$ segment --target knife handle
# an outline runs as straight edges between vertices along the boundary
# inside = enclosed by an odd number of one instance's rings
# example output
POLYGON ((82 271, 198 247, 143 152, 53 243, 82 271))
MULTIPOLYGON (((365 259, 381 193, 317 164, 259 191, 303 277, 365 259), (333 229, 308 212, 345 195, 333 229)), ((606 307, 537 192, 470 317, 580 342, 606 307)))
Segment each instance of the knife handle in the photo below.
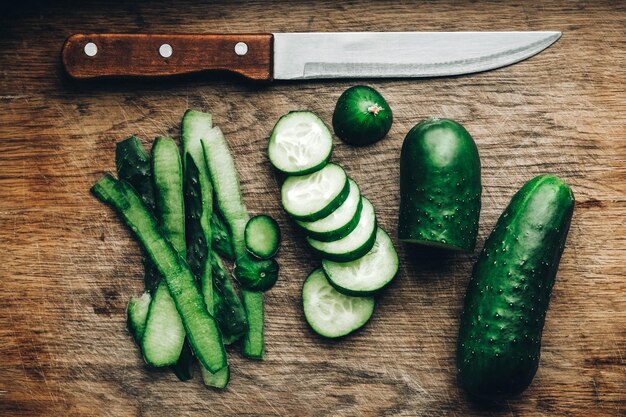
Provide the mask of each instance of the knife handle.
POLYGON ((218 70, 235 72, 254 80, 272 80, 273 34, 222 35, 214 34, 201 35, 187 34, 74 34, 67 39, 63 47, 62 54, 63 65, 70 76, 79 79, 102 77, 143 76, 165 76, 191 73, 209 70, 218 70))

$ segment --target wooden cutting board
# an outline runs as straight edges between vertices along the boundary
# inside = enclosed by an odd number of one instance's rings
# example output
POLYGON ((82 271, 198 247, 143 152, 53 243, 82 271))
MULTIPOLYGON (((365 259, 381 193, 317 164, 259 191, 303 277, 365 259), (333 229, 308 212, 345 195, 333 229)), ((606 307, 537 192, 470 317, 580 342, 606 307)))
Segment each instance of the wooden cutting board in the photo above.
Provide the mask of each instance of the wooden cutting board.
POLYGON ((31 2, 0 14, 0 257, 0 416, 41 416, 320 415, 536 415, 617 416, 626 411, 626 279, 625 275, 626 155, 626 6, 617 2, 549 1, 508 5, 497 2, 434 2, 425 4, 376 2, 218 2, 155 1, 140 5, 87 1, 44 5, 31 2), (228 76, 195 76, 171 80, 74 82, 63 74, 58 55, 64 38, 74 32, 104 31, 135 32, 232 32, 390 30, 548 30, 563 30, 563 38, 545 52, 520 64, 488 73, 444 79, 368 81, 386 97, 394 112, 394 124, 387 138, 376 145, 356 150, 336 140, 333 160, 342 164, 375 206, 381 223, 395 237, 399 199, 398 168, 400 146, 407 131, 422 118, 432 115, 450 117, 462 122, 475 138, 481 154, 484 191, 478 248, 515 191, 528 179, 543 172, 559 174, 573 186, 577 202, 572 228, 561 264, 545 328, 541 364, 532 386, 519 398, 489 406, 472 405, 456 385, 454 357, 461 302, 476 254, 447 254, 397 245, 402 263, 394 286, 379 297, 375 317, 362 331, 341 341, 329 342, 314 335, 303 320, 300 291, 303 279, 318 263, 279 206, 278 181, 266 157, 266 138, 278 117, 291 109, 313 109, 328 123, 337 97, 354 81, 329 81, 259 85, 228 76), (267 296, 267 354, 263 363, 242 359, 237 348, 231 351, 232 381, 225 393, 205 389, 199 377, 180 383, 170 371, 149 371, 124 327, 127 299, 143 291, 139 248, 111 211, 89 195, 89 186, 105 171, 114 170, 114 143, 135 133, 148 145, 157 134, 178 137, 180 116, 189 107, 209 111, 225 133, 239 169, 245 201, 252 213, 269 213, 279 221, 285 239, 280 254, 281 278, 267 296))

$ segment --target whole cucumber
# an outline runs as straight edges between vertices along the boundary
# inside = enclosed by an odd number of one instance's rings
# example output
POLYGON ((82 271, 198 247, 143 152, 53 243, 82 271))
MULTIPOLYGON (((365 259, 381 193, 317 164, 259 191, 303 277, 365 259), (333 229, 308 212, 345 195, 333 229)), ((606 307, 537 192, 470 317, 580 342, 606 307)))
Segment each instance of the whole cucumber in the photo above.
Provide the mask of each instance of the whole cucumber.
POLYGON ((466 292, 464 309, 461 320, 457 351, 457 366, 460 383, 470 395, 484 399, 496 399, 516 395, 526 389, 532 380, 538 367, 542 330, 554 281, 567 236, 574 207, 574 196, 569 186, 560 178, 550 175, 541 175, 527 182, 515 195, 495 226, 474 266, 473 273, 466 292))
POLYGON ((401 197, 398 230, 398 236, 401 241, 451 249, 470 251, 474 249, 477 235, 481 201, 481 190, 480 161, 477 148, 472 138, 462 125, 450 119, 429 118, 419 123, 407 134, 402 147, 400 165, 400 193, 401 197))

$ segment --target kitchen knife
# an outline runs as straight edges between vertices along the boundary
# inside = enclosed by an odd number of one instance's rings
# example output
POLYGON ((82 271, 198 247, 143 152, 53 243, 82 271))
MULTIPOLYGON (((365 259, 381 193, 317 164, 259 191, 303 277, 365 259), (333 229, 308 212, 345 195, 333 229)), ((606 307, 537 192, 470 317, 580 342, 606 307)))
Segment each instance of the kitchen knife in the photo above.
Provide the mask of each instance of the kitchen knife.
POLYGON ((165 76, 211 70, 233 71, 253 80, 285 80, 331 78, 388 78, 452 76, 490 70, 519 62, 540 52, 559 39, 562 33, 554 31, 533 32, 331 32, 307 33, 174 35, 160 34, 76 34, 69 37, 63 46, 62 59, 67 72, 74 78, 88 78, 112 76, 165 76))

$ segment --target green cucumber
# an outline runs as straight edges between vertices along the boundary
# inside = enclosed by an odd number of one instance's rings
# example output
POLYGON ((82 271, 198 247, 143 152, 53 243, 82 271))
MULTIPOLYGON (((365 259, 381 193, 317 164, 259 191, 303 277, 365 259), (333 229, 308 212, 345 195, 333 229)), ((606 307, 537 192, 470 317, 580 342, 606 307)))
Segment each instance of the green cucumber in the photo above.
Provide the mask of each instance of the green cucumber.
POLYGON ((223 389, 228 385, 230 378, 230 367, 228 366, 215 373, 211 373, 206 369, 202 367, 201 372, 204 384, 209 387, 223 389))
POLYGON ((484 399, 496 399, 515 395, 523 391, 531 382, 536 372, 539 361, 542 331, 552 289, 567 236, 574 207, 574 196, 569 186, 560 178, 550 175, 541 175, 526 183, 514 196, 485 243, 484 247, 474 267, 465 298, 465 305, 461 320, 457 351, 457 366, 461 385, 473 396, 484 399))
POLYGON ((243 290, 241 293, 242 297, 242 301, 246 312, 246 317, 248 324, 248 330, 243 339, 242 346, 242 350, 245 357, 259 360, 263 359, 264 353, 264 304, 263 293, 243 290))
POLYGON ((254 256, 260 259, 268 259, 274 257, 278 250, 280 245, 280 229, 276 221, 271 217, 267 215, 258 215, 249 219, 245 229, 244 236, 247 250, 254 256))
POLYGON ((400 165, 400 210, 398 226, 398 236, 401 241, 448 249, 470 251, 474 249, 476 241, 481 201, 480 159, 476 145, 468 132, 458 123, 449 119, 430 118, 419 123, 407 134, 402 147, 400 165))
POLYGON ((390 130, 393 120, 392 111, 385 99, 379 92, 368 86, 358 85, 349 88, 339 97, 333 115, 332 122, 335 133, 345 143, 355 146, 365 146, 381 140, 390 130))
MULTIPOLYGON (((210 222, 213 204, 213 192, 210 180, 206 174, 206 170, 202 174, 191 154, 185 154, 185 162, 184 195, 185 203, 185 221, 187 253, 186 261, 200 285, 203 296, 209 312, 212 310, 213 296, 213 288, 212 269, 210 264, 211 246, 207 243, 212 241, 212 232, 210 222)), ((204 159, 199 161, 204 166, 204 159)))
POLYGON ((129 301, 127 307, 127 326, 136 343, 140 344, 142 339, 145 328, 145 324, 151 300, 150 293, 144 292, 141 297, 132 297, 129 301))
POLYGON ((367 254, 372 248, 376 239, 377 222, 373 205, 364 197, 362 197, 362 210, 359 222, 354 230, 344 237, 335 241, 326 242, 320 241, 307 237, 307 241, 312 249, 319 254, 322 258, 338 262, 347 262, 355 260, 367 254))
MULTIPOLYGON (((115 159, 118 178, 127 182, 135 189, 145 205, 153 212, 155 207, 154 193, 151 162, 149 157, 141 143, 134 135, 116 144, 116 154, 115 159)), ((146 290, 151 293, 155 290, 159 277, 157 270, 151 262, 144 255, 144 282, 146 290)))
POLYGON ((180 381, 185 381, 190 380, 193 376, 193 368, 194 356, 193 351, 187 339, 185 339, 181 353, 176 364, 171 367, 171 368, 180 381))
POLYGON ((367 254, 351 262, 334 262, 327 259, 322 260, 323 268, 331 285, 338 291, 345 295, 358 296, 372 295, 380 291, 391 282, 397 273, 399 264, 398 257, 390 237, 382 228, 378 228, 374 245, 367 254))
POLYGON ((366 324, 373 314, 375 302, 373 297, 352 297, 337 292, 329 282, 323 270, 319 268, 311 273, 304 282, 302 290, 303 309, 306 321, 317 334, 329 338, 339 338, 354 332, 366 324))
POLYGON ((115 158, 117 171, 119 179, 124 180, 132 186, 140 197, 143 203, 151 210, 155 210, 155 205, 152 170, 150 158, 140 141, 134 136, 121 141, 116 144, 116 154, 115 158))
POLYGON ((154 218, 130 185, 123 181, 117 181, 110 174, 106 174, 92 187, 91 191, 96 197, 116 210, 126 225, 136 236, 166 282, 175 302, 191 346, 201 364, 213 373, 227 366, 227 360, 217 323, 207 311, 202 297, 195 282, 195 278, 185 260, 165 237, 154 218))
POLYGON ((212 239, 212 249, 222 257, 232 261, 235 259, 234 249, 233 248, 231 235, 227 225, 220 214, 218 209, 214 209, 211 219, 212 239))
MULTIPOLYGON (((154 141, 152 157, 153 173, 155 187, 156 207, 155 212, 159 221, 160 227, 165 237, 180 255, 184 256, 186 250, 183 193, 183 178, 179 151, 175 142, 169 138, 159 137, 154 141)), ((161 279, 154 293, 146 321, 145 329, 142 341, 142 349, 144 358, 149 365, 157 367, 176 364, 180 356, 185 338, 185 330, 174 301, 171 295, 166 282, 161 279)))
POLYGON ((309 237, 322 241, 331 241, 340 239, 352 232, 359 222, 362 208, 361 196, 359 188, 355 181, 349 179, 350 187, 349 193, 346 199, 340 206, 327 216, 316 221, 311 222, 295 221, 303 229, 309 237))
MULTIPOLYGON (((222 132, 217 128, 212 128, 208 136, 201 138, 205 159, 214 188, 217 205, 222 213, 230 231, 237 264, 246 263, 254 263, 256 267, 256 277, 263 278, 272 274, 278 275, 278 268, 275 260, 256 262, 248 255, 245 245, 245 227, 249 219, 249 215, 242 201, 238 177, 233 160, 222 132)), ((241 292, 243 304, 246 311, 246 319, 248 323, 248 331, 244 337, 243 352, 246 357, 263 358, 263 292, 248 291, 244 288, 241 292)), ((201 127, 211 123, 210 114, 193 111, 192 115, 201 127)))
MULTIPOLYGON (((234 273, 240 284, 246 289, 253 291, 265 291, 272 287, 278 278, 278 265, 274 259, 266 260, 256 260, 248 253, 245 243, 245 228, 249 219, 249 215, 242 200, 237 172, 225 139, 220 129, 216 127, 211 130, 211 134, 201 139, 207 165, 214 188, 218 207, 228 225, 231 232, 233 247, 236 257, 234 273)), ((195 117, 201 118, 204 113, 194 112, 195 117)))
POLYGON ((324 167, 329 160, 332 150, 332 137, 328 128, 318 116, 309 111, 292 111, 282 116, 275 125, 269 138, 268 155, 271 163, 278 170, 290 175, 305 175, 316 171, 324 167))
POLYGON ((343 169, 337 164, 329 163, 322 169, 310 174, 299 176, 291 176, 286 179, 281 188, 281 199, 283 207, 287 213, 297 220, 310 222, 326 217, 341 205, 348 196, 350 189, 348 178, 343 169))
MULTIPOLYGON (((189 112, 186 112, 181 123, 185 170, 185 174, 186 230, 187 245, 188 249, 187 260, 192 271, 198 280, 207 310, 216 320, 221 333, 222 327, 216 313, 216 298, 221 301, 221 297, 216 297, 215 291, 212 262, 213 256, 212 246, 213 242, 212 226, 213 212, 213 188, 204 156, 201 139, 206 133, 201 130, 202 124, 197 124, 193 115, 188 116, 189 112)), ((229 381, 229 365, 217 372, 213 373, 201 366, 201 374, 205 385, 220 388, 225 388, 229 381)), ((225 337, 222 333, 222 343, 225 337)), ((217 305, 220 309, 224 307, 217 305)))
POLYGON ((231 344, 238 340, 246 334, 248 327, 245 309, 232 283, 229 275, 219 256, 213 252, 211 262, 213 272, 214 298, 213 314, 218 323, 222 334, 222 338, 225 345, 231 344))

